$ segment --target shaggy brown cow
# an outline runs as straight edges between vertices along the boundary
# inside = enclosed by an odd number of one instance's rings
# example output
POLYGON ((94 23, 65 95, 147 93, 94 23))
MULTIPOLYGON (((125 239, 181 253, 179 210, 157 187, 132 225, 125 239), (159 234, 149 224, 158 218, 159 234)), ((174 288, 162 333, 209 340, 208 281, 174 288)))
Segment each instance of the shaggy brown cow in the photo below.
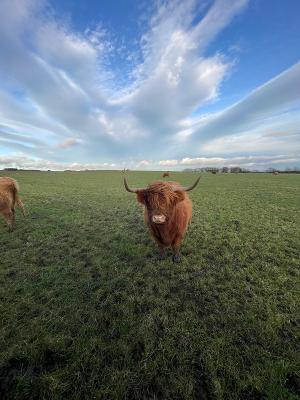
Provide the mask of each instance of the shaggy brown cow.
POLYGON ((169 172, 164 172, 166 173, 163 173, 162 177, 165 178, 165 177, 169 177, 170 176, 169 172))
POLYGON ((17 204, 22 210, 24 217, 25 213, 24 206, 18 194, 19 188, 17 181, 9 177, 0 177, 0 213, 2 213, 6 221, 8 226, 11 231, 15 228, 15 205, 17 204))
POLYGON ((144 213, 145 222, 158 245, 161 260, 164 256, 164 252, 165 248, 171 246, 173 253, 173 261, 176 262, 180 261, 180 254, 179 249, 189 222, 192 216, 192 203, 186 192, 195 188, 201 178, 199 177, 194 184, 189 187, 182 187, 178 182, 163 182, 159 181, 151 184, 146 188, 130 188, 127 183, 126 178, 124 178, 124 183, 125 187, 128 192, 136 193, 138 201, 145 206, 144 213))

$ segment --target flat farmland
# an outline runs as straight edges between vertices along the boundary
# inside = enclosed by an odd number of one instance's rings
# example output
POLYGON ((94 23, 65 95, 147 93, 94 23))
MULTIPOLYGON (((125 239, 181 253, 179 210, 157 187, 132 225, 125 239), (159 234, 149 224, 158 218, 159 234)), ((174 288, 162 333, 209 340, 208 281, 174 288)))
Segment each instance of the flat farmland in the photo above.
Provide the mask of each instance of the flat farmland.
MULTIPOLYGON (((217 399, 283 399, 299 399, 300 283, 300 175, 284 174, 203 174, 199 186, 190 193, 193 204, 193 219, 182 246, 182 261, 174 265, 170 254, 166 260, 158 261, 155 245, 143 223, 142 208, 136 201, 135 195, 125 192, 122 173, 115 171, 91 172, 18 172, 4 173, 17 179, 21 187, 20 194, 28 213, 24 219, 18 209, 16 230, 10 234, 1 218, 0 227, 0 398, 5 399, 217 399)), ((161 178, 161 172, 128 172, 129 185, 141 187, 161 178)), ((185 185, 192 183, 197 177, 195 173, 176 172, 169 178, 185 185)))

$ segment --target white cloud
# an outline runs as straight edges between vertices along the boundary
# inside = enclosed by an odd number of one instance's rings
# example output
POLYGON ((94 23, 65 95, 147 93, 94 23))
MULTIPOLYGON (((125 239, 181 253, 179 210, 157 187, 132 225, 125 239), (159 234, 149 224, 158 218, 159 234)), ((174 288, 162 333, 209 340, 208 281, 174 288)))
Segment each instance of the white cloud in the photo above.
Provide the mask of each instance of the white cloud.
POLYGON ((112 163, 68 163, 58 162, 37 158, 39 159, 32 158, 25 155, 12 155, 8 156, 0 156, 0 166, 6 167, 10 167, 24 169, 28 169, 51 170, 70 170, 79 171, 88 169, 91 170, 116 169, 117 168, 116 164, 112 163))
POLYGON ((150 166, 151 164, 151 162, 147 160, 143 160, 139 162, 138 162, 136 166, 138 167, 136 168, 141 168, 150 166))
POLYGON ((163 166, 174 166, 178 165, 178 160, 162 160, 158 162, 158 165, 163 166))
POLYGON ((240 134, 228 135, 210 140, 201 146, 203 152, 209 154, 221 154, 246 153, 265 153, 269 152, 276 153, 281 152, 292 153, 300 151, 300 116, 299 112, 289 112, 278 115, 280 116, 267 119, 256 127, 248 131, 246 130, 240 134))
POLYGON ((223 165, 221 164, 225 162, 225 159, 223 158, 214 158, 202 157, 199 157, 195 158, 185 158, 179 161, 181 162, 178 162, 182 165, 187 166, 202 166, 219 165, 223 165))

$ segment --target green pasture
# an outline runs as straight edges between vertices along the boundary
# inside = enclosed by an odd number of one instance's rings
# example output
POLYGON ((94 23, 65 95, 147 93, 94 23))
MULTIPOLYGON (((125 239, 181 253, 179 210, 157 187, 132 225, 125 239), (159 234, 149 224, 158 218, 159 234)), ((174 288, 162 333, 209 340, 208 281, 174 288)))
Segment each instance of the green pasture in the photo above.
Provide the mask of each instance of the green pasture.
MULTIPOLYGON (((16 230, 9 234, 4 220, 0 219, 0 399, 90 400, 94 399, 247 400, 294 400, 300 397, 300 175, 284 174, 204 174, 197 188, 189 194, 193 204, 193 219, 183 243, 181 263, 173 264, 171 255, 164 261, 157 260, 156 247, 143 223, 142 208, 136 201, 135 195, 125 192, 122 183, 122 173, 115 171, 91 172, 19 172, 4 173, 17 179, 21 189, 20 194, 28 213, 25 219, 18 210, 16 230)), ((128 182, 133 186, 143 186, 162 177, 160 172, 128 172, 128 182)), ((171 174, 171 179, 186 185, 192 183, 198 174, 178 172, 171 174)))

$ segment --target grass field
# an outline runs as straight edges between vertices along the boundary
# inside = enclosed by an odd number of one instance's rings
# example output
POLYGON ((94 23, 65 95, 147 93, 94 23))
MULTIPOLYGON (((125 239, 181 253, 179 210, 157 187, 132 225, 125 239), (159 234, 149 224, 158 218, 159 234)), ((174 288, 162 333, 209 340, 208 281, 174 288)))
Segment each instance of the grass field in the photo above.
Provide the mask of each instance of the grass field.
MULTIPOLYGON (((8 233, 4 220, 0 222, 0 315, 0 398, 5 399, 218 399, 299 399, 300 281, 300 175, 242 174, 204 174, 199 185, 190 195, 193 201, 194 215, 182 247, 183 258, 180 264, 173 264, 171 258, 161 261, 156 260, 156 248, 143 223, 141 208, 134 195, 124 191, 121 172, 17 172, 9 174, 20 182, 21 197, 28 211, 26 220, 18 211, 16 232, 8 233)), ((159 172, 129 172, 128 177, 130 185, 142 186, 161 177, 159 172)), ((196 176, 192 173, 173 173, 172 178, 184 184, 192 183, 196 176)))

